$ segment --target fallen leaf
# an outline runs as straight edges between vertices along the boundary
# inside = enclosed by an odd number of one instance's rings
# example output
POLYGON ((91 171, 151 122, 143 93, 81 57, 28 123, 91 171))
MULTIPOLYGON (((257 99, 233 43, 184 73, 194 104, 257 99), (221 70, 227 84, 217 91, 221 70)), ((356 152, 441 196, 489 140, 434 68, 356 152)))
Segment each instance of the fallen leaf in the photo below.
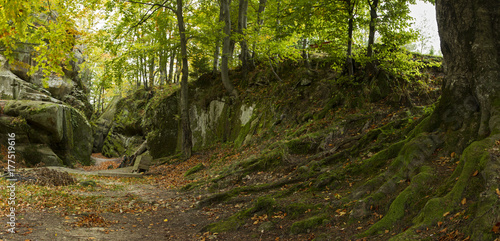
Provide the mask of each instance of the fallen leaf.
POLYGON ((463 198, 461 202, 462 205, 465 205, 466 203, 466 198, 463 198))
POLYGON ((495 190, 497 195, 500 197, 500 190, 498 188, 495 190))
POLYGON ((447 212, 443 214, 443 217, 445 217, 451 213, 449 212, 447 212))
POLYGON ((474 177, 478 175, 478 170, 476 170, 473 174, 472 176, 474 177))
POLYGON ((497 222, 495 226, 494 227, 493 225, 492 232, 496 233, 500 233, 500 222, 497 222))
POLYGON ((443 223, 444 222, 440 221, 437 223, 438 225, 439 228, 443 223))
POLYGON ((164 219, 164 222, 167 222, 168 220, 169 219, 164 219))

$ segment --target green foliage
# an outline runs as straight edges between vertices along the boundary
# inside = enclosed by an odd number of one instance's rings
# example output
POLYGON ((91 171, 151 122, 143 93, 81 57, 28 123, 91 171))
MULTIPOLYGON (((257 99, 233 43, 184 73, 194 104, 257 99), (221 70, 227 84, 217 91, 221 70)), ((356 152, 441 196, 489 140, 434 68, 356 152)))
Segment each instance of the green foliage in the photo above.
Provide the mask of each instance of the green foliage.
POLYGON ((83 4, 76 1, 26 1, 28 0, 15 1, 1 0, 0 5, 0 44, 2 45, 3 53, 11 63, 17 63, 16 54, 28 51, 32 52, 33 58, 36 63, 34 67, 23 65, 30 69, 29 74, 40 72, 47 77, 52 74, 63 75, 63 68, 70 69, 69 61, 73 60, 73 49, 76 43, 76 37, 79 33, 75 25, 75 18, 82 12, 76 9, 77 4, 83 4))

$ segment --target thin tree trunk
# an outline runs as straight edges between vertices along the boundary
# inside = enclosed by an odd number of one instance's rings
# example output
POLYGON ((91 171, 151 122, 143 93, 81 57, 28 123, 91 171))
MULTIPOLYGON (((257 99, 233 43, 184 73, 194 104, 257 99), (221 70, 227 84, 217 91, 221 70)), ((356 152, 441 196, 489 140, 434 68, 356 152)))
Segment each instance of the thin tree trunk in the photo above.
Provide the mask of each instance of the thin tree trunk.
POLYGON ((310 69, 311 67, 309 60, 309 55, 307 49, 307 42, 308 42, 307 38, 305 38, 303 39, 302 48, 302 55, 304 62, 305 66, 310 69))
MULTIPOLYGON (((263 13, 264 13, 267 1, 268 0, 259 0, 259 6, 257 16, 257 22, 258 26, 257 33, 258 35, 260 31, 264 22, 263 17, 263 13)), ((255 60, 254 62, 255 56, 255 50, 256 46, 255 41, 252 46, 252 63, 255 68, 255 60)))
MULTIPOLYGON (((213 66, 213 71, 214 75, 217 73, 219 66, 220 45, 220 40, 221 42, 220 35, 220 29, 217 29, 216 45, 214 53, 213 66)), ((223 22, 224 21, 223 16, 223 9, 224 8, 220 7, 219 16, 219 22, 223 22)), ((221 2, 220 4, 222 4, 221 2)))
POLYGON ((187 45, 187 41, 185 33, 185 29, 183 15, 183 4, 182 0, 177 0, 177 11, 176 11, 178 23, 178 27, 180 36, 180 40, 182 61, 182 70, 181 93, 181 115, 182 137, 182 148, 184 156, 187 159, 191 157, 192 153, 192 138, 191 134, 189 114, 188 95, 188 72, 187 45))
POLYGON ((245 31, 247 28, 247 16, 248 4, 248 0, 239 0, 239 5, 238 29, 239 34, 242 36, 242 40, 240 42, 241 52, 240 59, 242 63, 242 80, 246 80, 248 72, 249 67, 248 64, 248 60, 249 56, 247 43, 245 39, 245 31))
POLYGON ((348 25, 348 37, 347 56, 346 65, 348 72, 349 76, 353 76, 354 72, 353 60, 352 55, 352 51, 353 33, 354 15, 355 3, 353 0, 349 0, 348 2, 347 0, 348 6, 348 12, 349 16, 348 25))
POLYGON ((154 74, 155 76, 154 70, 155 72, 154 67, 155 60, 154 62, 154 57, 151 56, 149 62, 149 83, 147 89, 152 88, 154 85, 154 74))
POLYGON ((177 50, 173 49, 170 56, 168 76, 168 80, 169 84, 174 82, 173 78, 174 76, 173 74, 174 70, 174 66, 176 51, 177 50))
MULTIPOLYGON (((370 7, 370 18, 369 35, 367 51, 366 57, 371 58, 373 55, 373 47, 375 38, 377 19, 378 18, 377 11, 379 0, 367 0, 370 7)), ((367 64, 366 68, 366 72, 370 75, 374 75, 376 72, 376 64, 374 60, 370 60, 367 64)))
POLYGON ((226 90, 229 94, 235 96, 237 99, 238 95, 237 91, 234 87, 229 78, 229 68, 228 64, 230 55, 231 41, 230 39, 231 35, 231 29, 230 6, 230 0, 221 0, 221 8, 223 8, 223 13, 225 25, 224 26, 224 35, 222 56, 221 67, 221 76, 223 84, 226 90))

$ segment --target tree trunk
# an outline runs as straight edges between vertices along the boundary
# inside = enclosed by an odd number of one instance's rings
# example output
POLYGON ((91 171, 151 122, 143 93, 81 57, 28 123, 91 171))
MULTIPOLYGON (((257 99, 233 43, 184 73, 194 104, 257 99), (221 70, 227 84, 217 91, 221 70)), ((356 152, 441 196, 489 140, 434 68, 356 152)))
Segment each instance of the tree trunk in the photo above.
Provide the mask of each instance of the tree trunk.
POLYGON ((182 61, 182 69, 181 92, 181 115, 182 137, 182 150, 185 158, 187 159, 191 157, 192 147, 192 138, 191 134, 189 114, 188 95, 188 72, 187 45, 187 41, 185 33, 185 29, 183 15, 183 4, 182 0, 177 0, 177 8, 176 15, 177 13, 178 26, 180 37, 180 41, 182 61))
POLYGON ((307 49, 307 42, 308 42, 307 38, 304 38, 302 41, 302 56, 304 63, 305 66, 310 69, 311 67, 309 60, 309 55, 307 49))
MULTIPOLYGON (((442 96, 432 115, 424 120, 413 131, 413 138, 408 139, 391 165, 384 174, 388 180, 402 174, 407 175, 407 180, 411 180, 411 184, 395 198, 382 220, 374 224, 366 233, 371 234, 382 231, 394 223, 403 219, 411 220, 413 227, 406 228, 407 231, 394 237, 395 240, 414 240, 416 230, 421 227, 432 226, 441 221, 448 222, 448 213, 466 213, 466 221, 455 227, 468 240, 494 240, 498 235, 491 229, 496 226, 500 216, 500 208, 498 204, 498 180, 500 180, 500 160, 497 144, 500 137, 500 38, 498 29, 500 29, 500 6, 498 0, 437 0, 436 9, 445 76, 442 87, 442 96), (421 179, 417 179, 418 175, 430 178, 439 172, 435 165, 436 155, 450 156, 452 163, 457 163, 453 172, 427 184, 421 179), (417 211, 414 217, 407 217, 405 207, 417 207, 417 203, 425 199, 423 195, 429 197, 422 209, 417 211), (426 194, 420 190, 431 191, 426 194)), ((382 192, 369 194, 375 196, 382 192)))
POLYGON ((174 70, 174 66, 176 51, 174 48, 171 53, 169 66, 168 79, 169 84, 174 82, 173 78, 174 76, 173 74, 174 70))
MULTIPOLYGON (((214 75, 217 73, 219 66, 220 45, 220 29, 216 29, 218 34, 216 38, 216 45, 214 53, 213 66, 213 71, 214 75)), ((219 13, 219 22, 223 22, 224 21, 223 16, 223 9, 221 5, 219 13)))
POLYGON ((245 31, 247 28, 247 16, 248 4, 248 0, 240 0, 239 3, 239 7, 238 28, 238 33, 240 34, 242 38, 240 42, 241 52, 240 59, 242 63, 242 80, 246 80, 249 66, 248 67, 248 62, 249 56, 247 43, 245 39, 245 31))
POLYGON ((496 104, 500 97, 500 57, 499 18, 500 12, 498 0, 441 0, 436 3, 438 26, 441 42, 441 50, 443 54, 443 60, 446 74, 442 89, 442 98, 434 114, 439 116, 438 120, 454 130, 467 129, 473 128, 471 139, 482 138, 499 131, 500 126, 493 125, 499 113, 496 104))
POLYGON ((347 54, 346 67, 348 71, 349 76, 353 76, 354 72, 353 60, 352 55, 352 51, 353 33, 354 15, 355 3, 353 0, 349 0, 348 2, 347 0, 348 8, 348 12, 349 16, 348 23, 348 37, 347 54))
POLYGON ((231 43, 230 44, 231 30, 230 5, 230 0, 221 0, 221 8, 223 8, 223 13, 225 25, 224 26, 224 35, 222 56, 221 67, 221 76, 223 84, 227 92, 231 95, 238 97, 237 91, 234 87, 229 78, 229 68, 228 64, 229 60, 231 43))
MULTIPOLYGON (((257 34, 259 33, 262 26, 264 22, 262 14, 264 13, 267 1, 268 0, 259 0, 259 6, 257 16, 257 23, 258 25, 257 34)), ((255 50, 256 46, 255 43, 253 43, 252 48, 252 54, 251 59, 252 57, 252 63, 255 68, 255 61, 254 63, 255 55, 255 50)))
MULTIPOLYGON (((370 18, 369 35, 367 51, 366 57, 371 58, 373 55, 373 46, 375 38, 377 19, 378 18, 377 11, 379 0, 368 0, 368 2, 370 9, 370 18)), ((375 60, 371 60, 367 63, 366 70, 367 74, 372 75, 376 74, 376 65, 374 61, 375 60)))
POLYGON ((153 56, 150 56, 149 65, 149 83, 147 89, 152 88, 154 85, 154 74, 155 76, 154 70, 155 72, 154 65, 155 61, 153 56))

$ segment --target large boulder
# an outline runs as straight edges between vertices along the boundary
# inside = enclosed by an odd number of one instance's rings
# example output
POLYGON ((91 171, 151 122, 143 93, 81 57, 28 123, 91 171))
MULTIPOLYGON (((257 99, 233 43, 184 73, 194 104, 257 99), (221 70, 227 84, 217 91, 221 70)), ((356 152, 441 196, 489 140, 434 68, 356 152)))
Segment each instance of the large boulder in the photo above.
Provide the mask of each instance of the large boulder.
POLYGON ((115 97, 107 109, 96 122, 94 129, 94 135, 96 140, 94 143, 94 152, 102 152, 103 155, 109 157, 115 157, 125 155, 129 155, 135 151, 144 141, 144 132, 141 123, 145 110, 146 105, 151 95, 149 91, 143 90, 138 90, 132 95, 125 98, 115 97))
MULTIPOLYGON (((269 124, 271 122, 264 123, 262 111, 258 111, 256 104, 249 104, 231 101, 229 97, 221 97, 217 92, 224 93, 211 81, 215 80, 203 76, 190 87, 190 95, 194 101, 190 102, 189 112, 192 137, 193 150, 198 150, 209 147, 219 142, 234 142, 237 147, 248 143, 257 129, 269 124)), ((170 95, 160 95, 154 98, 148 105, 142 123, 143 128, 147 134, 146 137, 149 147, 150 154, 154 159, 172 155, 181 149, 181 136, 180 119, 178 99, 179 93, 176 92, 170 95)))
MULTIPOLYGON (((5 126, 5 130, 17 132, 20 137, 27 136, 27 139, 20 144, 32 146, 23 149, 30 151, 26 155, 31 157, 37 155, 31 150, 41 148, 38 152, 49 156, 53 155, 45 149, 48 147, 57 155, 64 165, 72 166, 77 162, 84 164, 90 164, 90 157, 92 149, 92 130, 90 125, 83 114, 69 106, 47 102, 22 100, 18 101, 12 100, 4 103, 2 120, 0 124, 5 126)), ((49 158, 49 163, 44 163, 52 165, 59 162, 57 159, 49 158)), ((26 160, 30 164, 34 164, 31 162, 26 160)))
POLYGON ((121 97, 115 96, 112 100, 108 105, 106 109, 100 117, 94 122, 93 129, 93 135, 94 139, 93 148, 93 152, 98 153, 102 152, 103 146, 104 146, 104 142, 112 126, 117 104, 121 97))
POLYGON ((144 116, 142 124, 147 134, 146 138, 148 143, 150 154, 155 158, 163 157, 175 154, 177 149, 180 136, 178 134, 180 130, 178 101, 177 94, 173 94, 169 96, 165 96, 161 98, 155 99, 149 103, 144 116))

